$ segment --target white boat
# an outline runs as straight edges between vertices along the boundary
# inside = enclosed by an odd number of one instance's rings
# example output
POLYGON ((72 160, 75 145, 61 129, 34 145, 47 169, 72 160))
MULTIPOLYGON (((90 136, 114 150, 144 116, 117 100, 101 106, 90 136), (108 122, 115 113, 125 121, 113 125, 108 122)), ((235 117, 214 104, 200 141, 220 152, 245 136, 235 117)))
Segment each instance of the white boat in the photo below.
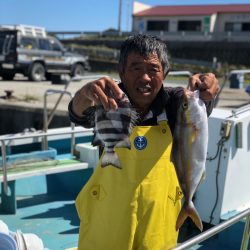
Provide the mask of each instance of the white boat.
MULTIPOLYGON (((23 244, 20 238, 22 234, 34 233, 42 240, 44 247, 52 250, 69 249, 77 246, 79 223, 74 204, 76 196, 93 172, 99 157, 98 148, 92 146, 91 143, 93 134, 92 130, 73 126, 64 128, 50 129, 45 126, 43 131, 29 131, 12 135, 6 135, 0 136, 1 148, 1 170, 0 174, 1 188, 1 196, 0 219, 7 225, 9 229, 18 239, 17 244, 23 244)), ((250 174, 250 105, 246 105, 238 109, 227 109, 215 108, 209 119, 209 140, 206 170, 206 179, 201 183, 195 196, 195 204, 204 224, 205 229, 203 233, 198 232, 194 226, 188 220, 181 229, 177 249, 222 249, 233 250, 240 249, 245 250, 250 249, 248 245, 250 221, 250 184, 249 180, 250 174)), ((45 117, 45 122, 49 121, 45 117)))

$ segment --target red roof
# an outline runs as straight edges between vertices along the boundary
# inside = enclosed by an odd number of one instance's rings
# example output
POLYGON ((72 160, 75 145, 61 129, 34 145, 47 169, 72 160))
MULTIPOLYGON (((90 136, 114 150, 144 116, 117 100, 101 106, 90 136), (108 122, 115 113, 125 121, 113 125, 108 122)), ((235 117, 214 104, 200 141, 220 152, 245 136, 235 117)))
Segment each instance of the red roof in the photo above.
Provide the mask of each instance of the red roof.
POLYGON ((174 5, 165 6, 167 5, 161 6, 156 6, 134 14, 135 17, 154 16, 165 16, 194 15, 210 15, 216 13, 250 13, 250 4, 231 4, 229 5, 178 5, 172 6, 174 5))

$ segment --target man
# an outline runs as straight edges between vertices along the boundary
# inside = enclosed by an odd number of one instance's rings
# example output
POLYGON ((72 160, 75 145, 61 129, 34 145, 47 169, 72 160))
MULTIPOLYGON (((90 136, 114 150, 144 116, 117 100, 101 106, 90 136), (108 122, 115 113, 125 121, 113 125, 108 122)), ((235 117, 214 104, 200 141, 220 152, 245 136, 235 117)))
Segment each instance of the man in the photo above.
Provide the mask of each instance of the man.
MULTIPOLYGON (((173 164, 170 159, 173 132, 175 127, 176 115, 184 90, 182 87, 177 88, 163 87, 163 82, 169 71, 169 65, 166 44, 158 38, 146 35, 136 35, 129 38, 122 44, 119 63, 119 73, 121 82, 118 86, 111 78, 105 77, 88 83, 79 90, 69 105, 69 114, 72 121, 86 127, 94 127, 94 117, 95 105, 103 105, 106 110, 117 108, 116 100, 120 99, 124 91, 140 116, 140 123, 133 130, 130 136, 131 150, 119 148, 115 149, 123 168, 119 169, 109 166, 103 168, 99 165, 78 196, 76 202, 77 210, 81 221, 79 239, 79 250, 100 250, 104 249, 113 250, 147 249, 152 250, 169 249, 175 246, 177 242, 178 233, 175 229, 176 219, 180 210, 182 194, 173 164), (143 146, 137 147, 137 138, 142 138, 143 146), (107 89, 111 89, 114 95, 109 97, 107 89)), ((197 74, 190 79, 189 87, 191 90, 200 89, 200 98, 205 101, 208 115, 212 112, 213 99, 218 91, 218 82, 214 75, 210 74, 197 74)))

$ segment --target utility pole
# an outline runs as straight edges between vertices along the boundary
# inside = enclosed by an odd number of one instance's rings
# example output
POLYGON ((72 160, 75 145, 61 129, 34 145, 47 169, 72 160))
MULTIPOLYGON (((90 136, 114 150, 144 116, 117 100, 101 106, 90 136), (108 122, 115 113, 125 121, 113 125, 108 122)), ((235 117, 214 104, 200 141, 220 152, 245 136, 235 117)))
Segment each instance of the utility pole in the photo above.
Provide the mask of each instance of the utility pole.
POLYGON ((119 36, 121 36, 122 30, 121 32, 121 27, 122 13, 122 0, 119 0, 119 6, 118 21, 118 28, 119 36))
POLYGON ((131 11, 130 0, 127 0, 127 24, 126 22, 127 26, 126 24, 126 30, 129 31, 129 30, 130 26, 129 28, 130 20, 130 16, 131 12, 130 14, 131 11))

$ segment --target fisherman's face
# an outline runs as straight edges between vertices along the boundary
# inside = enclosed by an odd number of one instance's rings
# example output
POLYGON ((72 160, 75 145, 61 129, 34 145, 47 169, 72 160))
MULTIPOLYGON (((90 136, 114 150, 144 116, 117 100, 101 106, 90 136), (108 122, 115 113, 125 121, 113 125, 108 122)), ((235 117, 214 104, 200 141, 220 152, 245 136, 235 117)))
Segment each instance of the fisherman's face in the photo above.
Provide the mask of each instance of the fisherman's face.
POLYGON ((137 108, 147 109, 151 104, 158 93, 162 85, 163 81, 163 69, 161 64, 158 58, 157 54, 151 54, 146 58, 136 53, 132 53, 128 55, 126 66, 124 72, 120 73, 120 77, 131 100, 136 107, 137 108))

